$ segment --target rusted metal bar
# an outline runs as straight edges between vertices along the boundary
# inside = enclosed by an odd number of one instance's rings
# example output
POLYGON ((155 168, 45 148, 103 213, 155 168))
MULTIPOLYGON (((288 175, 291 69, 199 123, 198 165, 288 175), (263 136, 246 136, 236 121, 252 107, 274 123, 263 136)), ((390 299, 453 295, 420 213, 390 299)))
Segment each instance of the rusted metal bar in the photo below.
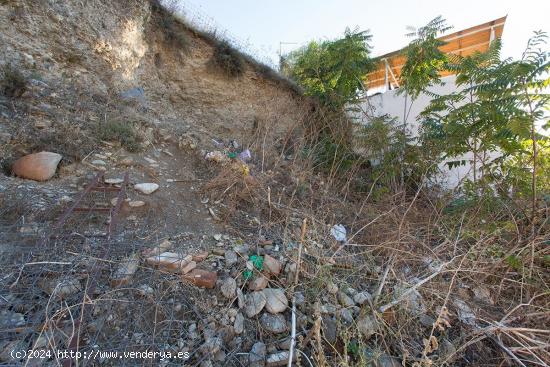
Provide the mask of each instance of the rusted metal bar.
POLYGON ((99 184, 99 180, 104 176, 104 172, 99 172, 90 182, 74 202, 73 205, 66 210, 65 211, 53 227, 54 230, 61 228, 67 219, 82 200, 91 190, 99 184))
POLYGON ((96 211, 107 212, 111 212, 111 208, 105 207, 78 207, 73 209, 73 211, 77 212, 78 211, 82 212, 87 211, 96 211))
POLYGON ((108 239, 110 239, 112 233, 116 227, 118 220, 118 214, 122 205, 126 191, 126 189, 129 179, 129 172, 125 172, 124 180, 121 186, 117 199, 116 205, 112 208, 110 217, 108 233, 108 239))
MULTIPOLYGON (((99 277, 99 272, 103 268, 96 263, 92 268, 91 273, 88 278, 90 282, 86 290, 83 300, 84 304, 82 308, 82 313, 79 317, 75 317, 75 327, 78 329, 69 342, 69 350, 76 351, 80 348, 81 331, 86 321, 86 309, 89 304, 87 301, 91 299, 89 295, 93 295, 97 284, 97 280, 99 277)), ((118 222, 118 216, 124 197, 129 179, 129 175, 127 171, 124 177, 124 181, 121 186, 119 193, 117 197, 117 202, 114 208, 106 208, 110 210, 110 218, 107 236, 107 245, 96 258, 100 259, 104 259, 111 245, 111 236, 118 222)), ((62 361, 64 367, 71 367, 74 362, 70 359, 66 359, 62 361)))

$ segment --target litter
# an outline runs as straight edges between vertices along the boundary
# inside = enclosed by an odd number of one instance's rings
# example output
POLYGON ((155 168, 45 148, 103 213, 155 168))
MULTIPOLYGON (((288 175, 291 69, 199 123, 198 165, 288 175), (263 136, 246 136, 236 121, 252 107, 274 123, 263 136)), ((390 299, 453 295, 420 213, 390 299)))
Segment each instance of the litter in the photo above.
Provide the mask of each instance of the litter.
POLYGON ((347 240, 346 234, 347 235, 346 229, 343 225, 339 224, 335 225, 331 228, 331 233, 334 238, 339 242, 346 242, 347 240))

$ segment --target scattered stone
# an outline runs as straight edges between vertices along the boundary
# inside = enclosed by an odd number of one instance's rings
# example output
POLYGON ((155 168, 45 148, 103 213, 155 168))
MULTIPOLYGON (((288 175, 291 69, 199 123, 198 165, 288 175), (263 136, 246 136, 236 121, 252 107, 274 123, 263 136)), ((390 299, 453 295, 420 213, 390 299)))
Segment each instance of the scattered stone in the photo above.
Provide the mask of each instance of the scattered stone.
POLYGON ((142 183, 134 185, 134 189, 142 193, 147 195, 151 194, 156 191, 159 187, 159 185, 155 183, 142 183))
POLYGON ((144 297, 148 296, 152 296, 154 294, 154 290, 151 286, 144 284, 142 284, 137 288, 140 295, 144 297))
POLYGON ((98 159, 97 160, 93 160, 91 163, 92 165, 101 166, 105 166, 106 164, 106 162, 102 160, 98 159))
POLYGON ((340 309, 338 313, 339 313, 340 319, 344 321, 344 323, 349 324, 351 324, 353 321, 353 315, 351 310, 347 308, 343 308, 341 309, 340 309))
POLYGON ((250 250, 249 246, 245 244, 241 245, 239 245, 234 247, 235 252, 240 255, 244 257, 247 257, 250 250))
POLYGON ((244 310, 248 318, 250 318, 260 313, 266 304, 266 295, 264 294, 265 290, 263 291, 256 291, 251 293, 246 296, 244 310))
POLYGON ((294 296, 296 306, 300 306, 305 304, 305 297, 303 293, 301 292, 296 292, 294 296))
POLYGON ((213 238, 217 241, 219 242, 222 241, 223 237, 223 235, 221 234, 216 234, 212 236, 214 237, 213 238))
MULTIPOLYGON (((268 367, 272 367, 287 366, 290 355, 291 354, 287 351, 282 351, 274 353, 273 353, 267 356, 265 366, 268 367)), ((293 355, 293 361, 291 362, 295 362, 297 358, 296 353, 295 352, 293 355)))
POLYGON ((472 290, 476 299, 483 302, 487 304, 494 305, 494 300, 492 299, 490 291, 486 287, 482 286, 477 286, 472 290))
POLYGON ((287 323, 284 316, 280 314, 275 314, 263 313, 260 319, 260 322, 263 328, 272 333, 278 334, 287 331, 288 329, 287 323))
POLYGON ((331 294, 336 294, 338 291, 338 287, 335 283, 331 282, 328 282, 326 286, 327 286, 327 291, 331 294))
POLYGON ((268 312, 275 314, 285 311, 288 306, 288 301, 283 289, 277 288, 267 288, 262 291, 265 296, 266 302, 265 306, 268 312))
POLYGON ((231 250, 226 250, 224 254, 226 264, 229 268, 238 262, 238 256, 236 252, 231 250))
POLYGON ((126 166, 131 166, 133 163, 133 159, 129 157, 125 157, 127 158, 122 159, 120 162, 121 165, 126 166))
POLYGON ((278 347, 280 349, 285 350, 289 350, 290 348, 291 342, 291 338, 285 338, 285 339, 279 342, 278 347))
POLYGON ((402 364, 400 360, 385 353, 383 353, 376 358, 372 360, 372 356, 367 356, 367 360, 371 359, 370 360, 371 364, 370 362, 369 366, 376 367, 402 367, 402 364))
POLYGON ((18 327, 25 325, 25 319, 24 315, 8 310, 2 310, 0 313, 0 329, 4 330, 5 329, 10 329, 18 327))
POLYGON ((144 206, 146 203, 144 201, 136 200, 137 201, 132 201, 128 202, 128 205, 135 208, 144 206))
POLYGON ((249 289, 252 291, 258 291, 262 290, 267 287, 268 283, 268 279, 264 276, 262 275, 258 275, 249 285, 249 289))
POLYGON ((45 181, 50 179, 55 175, 57 167, 62 158, 60 154, 44 151, 38 153, 27 155, 17 160, 13 165, 12 170, 15 175, 20 177, 38 181, 45 181))
POLYGON ((172 243, 168 240, 164 240, 164 241, 155 247, 151 249, 147 249, 142 252, 144 256, 150 256, 157 255, 157 256, 164 252, 165 252, 172 247, 172 243))
POLYGON ((326 314, 335 314, 337 309, 335 305, 329 304, 325 304, 320 307, 320 312, 326 314))
POLYGON ((40 288, 50 295, 55 295, 60 297, 65 298, 80 291, 81 289, 81 285, 79 280, 74 278, 69 278, 60 280, 52 279, 45 279, 40 282, 40 288))
POLYGON ((220 288, 221 292, 225 298, 231 299, 231 298, 235 297, 236 288, 237 288, 236 280, 231 277, 227 277, 222 283, 220 288))
POLYGON ((364 315, 357 320, 357 328, 363 335, 366 339, 368 339, 377 332, 378 328, 378 324, 375 318, 371 315, 364 315))
POLYGON ((337 327, 336 320, 332 317, 328 315, 324 314, 326 315, 322 315, 322 323, 321 328, 323 335, 324 339, 330 343, 330 344, 334 344, 336 342, 337 336, 337 327))
POLYGON ((243 314, 240 312, 238 312, 235 317, 234 326, 233 324, 235 334, 241 334, 244 330, 244 322, 245 320, 243 314))
POLYGON ((350 307, 355 305, 355 304, 354 300, 345 293, 341 291, 339 291, 337 296, 340 303, 343 307, 350 307))
POLYGON ((354 288, 350 287, 346 287, 343 289, 345 293, 351 297, 354 297, 358 292, 354 288))
POLYGON ((104 178, 104 183, 109 184, 120 184, 124 182, 124 179, 118 178, 106 178, 105 180, 104 178))
POLYGON ((160 267, 167 271, 176 272, 180 272, 185 274, 192 270, 196 267, 196 263, 192 259, 192 255, 181 255, 177 253, 171 252, 164 252, 160 254, 148 257, 146 260, 147 263, 151 265, 160 267))
POLYGON ((426 314, 421 314, 419 317, 419 321, 422 326, 427 327, 432 327, 435 322, 435 319, 426 314))
POLYGON ((269 273, 274 275, 278 275, 281 271, 282 266, 280 262, 274 258, 266 254, 265 256, 264 254, 264 260, 263 265, 265 270, 269 273))
POLYGON ((195 269, 187 274, 183 274, 181 278, 185 281, 188 281, 192 283, 197 286, 212 289, 214 288, 217 280, 217 273, 200 269, 195 269))
MULTIPOLYGON (((418 290, 415 289, 407 295, 400 304, 408 311, 414 315, 423 314, 427 312, 426 306, 424 304, 422 296, 418 290)), ((404 287, 398 287, 396 290, 396 298, 400 297, 404 292, 406 292, 408 288, 404 287)))
POLYGON ((457 309, 457 314, 460 321, 468 325, 476 326, 476 318, 475 314, 468 304, 462 300, 458 299, 454 301, 454 304, 457 309))
POLYGON ((253 345, 251 350, 249 354, 249 367, 264 367, 265 365, 266 348, 265 344, 261 342, 258 342, 253 345))
POLYGON ((136 255, 134 255, 121 262, 118 268, 114 273, 111 278, 111 286, 116 287, 125 285, 129 284, 133 276, 136 272, 139 266, 139 257, 136 255))
POLYGON ((241 289, 239 288, 237 288, 236 293, 237 293, 238 307, 239 309, 243 309, 241 308, 245 307, 245 298, 243 293, 241 289))
POLYGON ((357 293, 353 298, 354 302, 357 304, 362 305, 366 303, 371 304, 372 304, 373 299, 371 294, 370 293, 366 291, 364 291, 357 293))
POLYGON ((196 262, 201 262, 205 260, 209 256, 209 252, 207 251, 200 251, 199 253, 195 254, 192 255, 192 260, 196 262))

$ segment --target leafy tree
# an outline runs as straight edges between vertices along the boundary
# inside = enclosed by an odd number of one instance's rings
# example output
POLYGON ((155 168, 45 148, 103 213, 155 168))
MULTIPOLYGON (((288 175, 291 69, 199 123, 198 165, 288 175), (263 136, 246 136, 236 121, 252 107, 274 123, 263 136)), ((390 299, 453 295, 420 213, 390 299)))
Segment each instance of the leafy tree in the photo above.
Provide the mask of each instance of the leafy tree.
POLYGON ((329 41, 312 41, 306 46, 290 53, 285 59, 286 66, 284 71, 304 88, 306 94, 317 97, 326 106, 335 110, 341 110, 347 104, 356 100, 358 94, 363 88, 361 78, 373 69, 373 63, 369 56, 371 47, 369 43, 372 37, 368 31, 363 31, 346 29, 344 37, 340 39, 329 41))
POLYGON ((429 87, 433 85, 441 84, 440 72, 444 69, 447 63, 447 55, 439 49, 446 43, 437 38, 453 27, 446 25, 446 20, 439 16, 430 21, 424 26, 416 29, 409 27, 410 33, 406 35, 414 38, 405 49, 406 61, 401 71, 401 80, 403 85, 399 92, 409 94, 413 100, 429 87))

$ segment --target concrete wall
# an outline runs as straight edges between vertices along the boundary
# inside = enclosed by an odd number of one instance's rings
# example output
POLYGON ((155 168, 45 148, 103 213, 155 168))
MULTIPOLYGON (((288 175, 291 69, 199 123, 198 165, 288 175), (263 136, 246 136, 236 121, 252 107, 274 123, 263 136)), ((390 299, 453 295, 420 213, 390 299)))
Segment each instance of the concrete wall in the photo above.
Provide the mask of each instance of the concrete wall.
MULTIPOLYGON (((379 116, 388 115, 396 118, 399 122, 403 121, 406 114, 407 131, 414 137, 418 137, 420 124, 417 120, 418 116, 430 102, 431 97, 425 94, 421 94, 411 105, 411 98, 406 98, 404 94, 398 94, 399 88, 381 93, 375 94, 365 98, 365 99, 360 105, 361 112, 353 113, 354 118, 361 123, 368 124, 368 116, 379 116)), ((441 184, 444 188, 452 189, 458 186, 464 178, 472 176, 473 172, 472 166, 469 162, 473 161, 473 153, 447 160, 445 161, 465 160, 468 162, 466 165, 450 169, 444 161, 439 166, 441 173, 437 178, 437 183, 441 184)), ((439 94, 448 94, 452 92, 456 89, 456 76, 449 76, 442 79, 443 85, 430 88, 431 92, 439 94)))

